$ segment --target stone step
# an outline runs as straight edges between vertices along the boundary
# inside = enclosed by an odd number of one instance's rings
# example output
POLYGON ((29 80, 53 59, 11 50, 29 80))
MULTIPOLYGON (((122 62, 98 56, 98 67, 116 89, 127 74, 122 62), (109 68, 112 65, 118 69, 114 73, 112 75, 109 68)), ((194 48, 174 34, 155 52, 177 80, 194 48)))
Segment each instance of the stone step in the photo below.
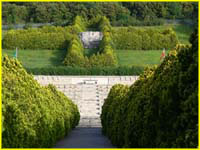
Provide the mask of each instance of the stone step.
POLYGON ((101 122, 100 117, 81 117, 81 119, 80 119, 78 127, 101 127, 101 122))
POLYGON ((110 90, 114 84, 124 84, 131 85, 139 77, 135 76, 34 76, 35 79, 42 85, 46 85, 51 84, 55 85, 58 90, 62 92, 68 97, 78 106, 80 113, 81 117, 79 125, 81 127, 101 127, 100 116, 102 109, 103 104, 110 90))

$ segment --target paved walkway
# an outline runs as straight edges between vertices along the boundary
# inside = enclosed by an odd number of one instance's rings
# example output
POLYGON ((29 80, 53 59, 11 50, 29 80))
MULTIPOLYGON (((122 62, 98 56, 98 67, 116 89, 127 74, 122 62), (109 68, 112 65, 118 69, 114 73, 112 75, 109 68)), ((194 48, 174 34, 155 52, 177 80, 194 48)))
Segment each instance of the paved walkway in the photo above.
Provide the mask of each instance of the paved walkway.
POLYGON ((76 128, 70 132, 69 135, 57 143, 54 147, 55 148, 115 148, 110 142, 106 136, 102 135, 101 128, 76 128))

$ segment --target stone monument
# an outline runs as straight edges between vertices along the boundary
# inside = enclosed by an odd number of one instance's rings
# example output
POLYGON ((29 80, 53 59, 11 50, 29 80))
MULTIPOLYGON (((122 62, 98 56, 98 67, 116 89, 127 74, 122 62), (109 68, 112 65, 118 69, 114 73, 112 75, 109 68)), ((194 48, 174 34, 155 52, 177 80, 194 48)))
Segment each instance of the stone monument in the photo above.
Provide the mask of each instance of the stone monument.
POLYGON ((83 44, 84 48, 97 48, 99 46, 100 42, 101 41, 103 37, 103 33, 98 31, 88 31, 86 32, 81 32, 79 35, 80 38, 83 44))

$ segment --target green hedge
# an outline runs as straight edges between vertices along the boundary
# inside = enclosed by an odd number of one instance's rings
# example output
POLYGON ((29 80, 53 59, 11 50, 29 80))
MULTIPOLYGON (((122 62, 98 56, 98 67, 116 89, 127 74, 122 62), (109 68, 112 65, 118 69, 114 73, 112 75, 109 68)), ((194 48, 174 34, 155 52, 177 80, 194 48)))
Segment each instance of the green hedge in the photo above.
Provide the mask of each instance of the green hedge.
POLYGON ((179 46, 167 56, 161 65, 156 68, 147 69, 133 85, 129 88, 119 85, 113 86, 102 108, 102 113, 101 118, 104 134, 108 136, 114 145, 119 147, 134 148, 138 147, 149 148, 198 148, 198 43, 197 30, 192 39, 193 43, 192 47, 188 46, 179 46))
POLYGON ((84 50, 83 46, 81 42, 77 36, 74 36, 74 37, 71 41, 67 50, 67 53, 65 58, 63 62, 64 65, 69 66, 85 66, 85 63, 84 50))
POLYGON ((57 49, 66 49, 69 42, 72 38, 73 36, 78 34, 80 32, 84 31, 86 28, 86 24, 84 20, 79 16, 77 16, 74 21, 73 25, 72 26, 62 27, 48 26, 44 26, 40 28, 29 28, 25 30, 12 30, 6 31, 2 41, 2 45, 3 49, 14 49, 17 47, 21 49, 48 49, 52 50, 57 49))
POLYGON ((85 31, 87 26, 87 22, 81 17, 80 16, 76 16, 73 23, 74 28, 79 32, 84 32, 85 31))
POLYGON ((69 41, 70 41, 72 36, 71 33, 77 33, 77 31, 70 26, 66 27, 53 27, 47 26, 45 27, 44 27, 36 29, 32 28, 25 30, 12 30, 6 31, 2 41, 2 45, 3 49, 14 49, 17 47, 21 49, 48 49, 52 50, 57 49, 66 49, 68 42, 69 41))
POLYGON ((56 141, 62 138, 68 134, 70 130, 78 124, 80 117, 77 106, 61 92, 57 91, 53 85, 49 85, 45 87, 43 87, 38 83, 34 80, 33 76, 28 74, 23 68, 19 62, 15 59, 10 59, 6 56, 7 57, 3 57, 2 68, 2 148, 21 148, 52 147, 56 141))
POLYGON ((26 68, 27 72, 36 75, 137 75, 141 74, 144 70, 145 67, 143 66, 136 66, 128 67, 124 66, 120 67, 89 67, 91 68, 83 67, 75 67, 65 66, 61 66, 59 67, 41 68, 26 68))
POLYGON ((124 97, 128 94, 129 90, 129 87, 126 85, 117 84, 112 87, 110 91, 107 99, 102 108, 103 108, 103 112, 101 116, 101 122, 103 126, 102 131, 104 133, 106 133, 111 140, 113 145, 121 146, 124 142, 124 133, 123 133, 125 125, 123 124, 124 120, 126 117, 125 109, 126 105, 124 97), (111 135, 114 133, 116 135, 111 135), (114 109, 115 108, 117 109, 114 109))
POLYGON ((103 32, 103 33, 106 38, 108 35, 112 42, 112 48, 122 49, 141 50, 149 50, 164 49, 162 48, 169 49, 174 48, 178 42, 175 32, 171 29, 166 29, 165 31, 161 31, 154 29, 147 29, 149 28, 139 29, 134 27, 120 28, 111 28, 110 22, 106 17, 102 17, 98 16, 90 20, 84 20, 81 16, 76 16, 74 20, 73 25, 65 27, 45 26, 41 28, 33 29, 35 28, 30 28, 26 30, 12 30, 6 31, 2 41, 2 45, 3 49, 14 49, 17 47, 21 49, 66 49, 73 36, 78 35, 78 33, 85 31, 89 27, 98 29, 103 32), (107 31, 110 35, 105 34, 107 31))
POLYGON ((98 15, 94 17, 90 19, 89 19, 85 22, 87 22, 87 27, 91 30, 96 30, 94 31, 99 30, 98 26, 99 28, 99 23, 102 18, 102 16, 100 15, 98 15))
POLYGON ((159 50, 164 48, 167 49, 171 49, 175 47, 178 42, 178 40, 175 32, 170 28, 163 31, 161 31, 154 29, 147 28, 139 29, 135 27, 128 27, 126 28, 112 28, 112 36, 113 42, 116 48, 118 49, 122 49, 127 50, 125 49, 132 50, 159 50))
POLYGON ((75 34, 73 34, 73 38, 71 40, 67 49, 67 53, 65 58, 63 62, 64 65, 69 66, 75 67, 78 66, 85 66, 86 62, 85 61, 84 50, 83 45, 78 36, 79 33, 85 31, 86 29, 86 25, 82 17, 78 16, 76 16, 73 24, 74 29, 78 32, 75 34))
POLYGON ((98 25, 98 29, 103 32, 109 32, 111 29, 111 27, 109 19, 108 19, 104 16, 102 17, 101 18, 98 25))
POLYGON ((117 57, 114 51, 114 48, 113 48, 111 36, 109 32, 103 32, 103 38, 101 42, 100 43, 99 50, 100 54, 96 55, 94 55, 89 59, 90 61, 90 65, 94 67, 95 66, 117 66, 118 62, 117 61, 117 57))
POLYGON ((102 41, 100 42, 99 53, 90 57, 84 56, 84 49, 82 43, 79 38, 78 34, 74 34, 74 38, 71 41, 67 50, 67 53, 65 58, 63 62, 63 64, 67 66, 80 67, 90 67, 88 68, 94 67, 117 66, 117 58, 114 52, 113 46, 111 38, 110 31, 109 31, 111 27, 109 21, 106 17, 102 17, 100 18, 98 17, 90 21, 85 21, 79 16, 78 15, 75 19, 73 27, 74 26, 77 30, 77 32, 83 32, 88 26, 90 27, 94 26, 92 24, 93 22, 96 27, 98 25, 97 29, 98 28, 102 30, 104 35, 102 41), (96 22, 99 21, 98 23, 96 22))
POLYGON ((111 26, 109 21, 106 17, 102 17, 100 20, 98 27, 99 28, 102 33, 103 31, 103 38, 101 42, 100 41, 99 51, 101 52, 101 56, 103 61, 101 62, 99 63, 101 64, 105 64, 101 66, 117 66, 118 63, 117 60, 116 54, 114 52, 113 42, 111 36, 112 38, 111 33, 111 26))

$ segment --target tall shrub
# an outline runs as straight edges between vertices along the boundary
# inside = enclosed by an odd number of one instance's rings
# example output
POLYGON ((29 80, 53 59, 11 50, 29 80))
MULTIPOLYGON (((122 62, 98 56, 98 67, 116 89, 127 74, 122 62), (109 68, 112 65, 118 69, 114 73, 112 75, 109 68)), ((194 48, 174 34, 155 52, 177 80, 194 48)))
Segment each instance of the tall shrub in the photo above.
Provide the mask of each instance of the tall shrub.
POLYGON ((129 148, 139 147, 148 148, 146 147, 159 148, 194 148, 198 146, 198 36, 196 31, 191 38, 192 47, 187 45, 178 45, 175 50, 171 51, 169 55, 164 60, 162 64, 157 67, 147 69, 133 85, 129 89, 128 93, 119 90, 116 86, 112 88, 103 106, 101 118, 104 133, 111 139, 112 143, 120 147, 131 147, 129 148), (116 112, 120 110, 120 113, 116 112), (115 120, 116 117, 118 121, 115 120))
POLYGON ((80 116, 76 105, 62 93, 56 90, 56 88, 52 85, 50 85, 43 87, 38 83, 34 80, 33 76, 28 74, 23 68, 19 62, 15 59, 11 59, 5 56, 2 62, 2 108, 3 106, 2 115, 3 120, 2 125, 3 128, 2 133, 2 148, 21 148, 52 147, 56 141, 62 138, 68 134, 70 130, 78 124, 80 116))

